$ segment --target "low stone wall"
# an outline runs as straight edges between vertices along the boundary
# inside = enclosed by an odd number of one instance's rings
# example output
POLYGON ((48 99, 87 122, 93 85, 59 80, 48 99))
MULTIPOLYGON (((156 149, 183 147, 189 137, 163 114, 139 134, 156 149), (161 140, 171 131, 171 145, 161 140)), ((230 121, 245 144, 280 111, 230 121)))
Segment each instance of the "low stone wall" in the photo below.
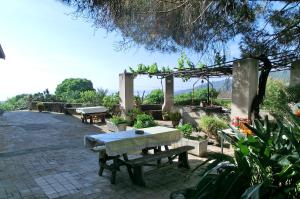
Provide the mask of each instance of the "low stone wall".
POLYGON ((190 106, 175 106, 173 109, 173 111, 177 111, 181 113, 183 123, 189 123, 193 125, 195 127, 197 127, 199 122, 200 118, 206 115, 213 115, 219 117, 226 117, 230 118, 229 113, 224 112, 220 107, 213 107, 215 108, 209 107, 190 106))
MULTIPOLYGON (((78 107, 82 107, 82 104, 78 103, 74 103, 56 102, 41 102, 43 103, 45 107, 45 111, 53 112, 64 113, 65 113, 67 107, 68 108, 74 108, 74 109, 78 107)), ((29 108, 31 110, 37 110, 37 101, 33 101, 35 102, 31 102, 31 104, 29 108)))
POLYGON ((141 105, 141 111, 147 113, 145 114, 149 114, 152 115, 155 120, 162 120, 162 105, 158 104, 148 104, 150 105, 146 104, 148 105, 141 105))

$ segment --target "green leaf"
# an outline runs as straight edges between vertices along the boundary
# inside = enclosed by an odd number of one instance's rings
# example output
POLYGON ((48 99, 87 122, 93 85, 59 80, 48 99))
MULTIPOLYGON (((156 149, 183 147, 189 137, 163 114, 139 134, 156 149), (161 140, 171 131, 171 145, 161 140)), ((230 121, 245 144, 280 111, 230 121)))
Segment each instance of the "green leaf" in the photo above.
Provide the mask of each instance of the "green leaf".
POLYGON ((257 199, 261 198, 259 196, 259 192, 262 185, 262 183, 255 185, 251 187, 250 187, 247 189, 246 190, 241 197, 241 199, 257 199))
POLYGON ((243 145, 244 144, 239 144, 240 151, 242 152, 244 156, 247 156, 250 152, 247 146, 243 145))

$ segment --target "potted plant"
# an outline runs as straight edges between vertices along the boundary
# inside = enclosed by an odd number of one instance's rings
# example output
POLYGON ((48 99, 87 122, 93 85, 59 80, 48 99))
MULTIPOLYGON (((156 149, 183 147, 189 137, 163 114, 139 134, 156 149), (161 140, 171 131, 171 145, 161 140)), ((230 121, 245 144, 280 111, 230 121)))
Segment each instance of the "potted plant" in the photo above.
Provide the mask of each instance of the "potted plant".
POLYGON ((126 129, 127 124, 127 120, 126 120, 119 116, 113 116, 111 119, 106 121, 106 122, 108 129, 109 130, 114 132, 125 131, 126 129))
POLYGON ((181 118, 181 114, 178 112, 171 112, 169 115, 169 117, 172 122, 173 127, 174 127, 178 126, 181 118))
POLYGON ((143 114, 145 113, 137 115, 136 120, 134 123, 134 127, 138 129, 140 128, 144 128, 156 126, 156 124, 152 116, 151 115, 143 114))
POLYGON ((187 145, 195 147, 194 148, 194 149, 189 151, 188 153, 198 156, 203 156, 207 151, 208 140, 199 136, 192 136, 193 128, 191 124, 187 123, 185 124, 177 127, 182 133, 183 134, 183 138, 180 139, 179 142, 173 144, 172 146, 176 148, 178 147, 187 145))
POLYGON ((219 118, 215 116, 204 116, 200 118, 200 120, 199 125, 202 130, 211 138, 215 138, 217 142, 217 144, 220 144, 220 138, 218 132, 219 131, 228 128, 228 126, 226 122, 219 118))
POLYGON ((38 102, 36 106, 37 106, 38 111, 41 112, 45 110, 45 107, 43 102, 38 102))
POLYGON ((165 121, 169 121, 170 119, 170 113, 168 112, 163 112, 162 115, 163 120, 165 121))

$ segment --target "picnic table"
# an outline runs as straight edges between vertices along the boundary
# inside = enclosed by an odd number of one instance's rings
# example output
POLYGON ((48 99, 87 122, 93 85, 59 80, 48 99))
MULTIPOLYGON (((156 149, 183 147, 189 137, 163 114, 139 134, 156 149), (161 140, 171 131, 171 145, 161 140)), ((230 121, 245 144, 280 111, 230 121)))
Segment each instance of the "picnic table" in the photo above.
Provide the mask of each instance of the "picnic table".
POLYGON ((94 119, 96 118, 100 118, 102 122, 105 122, 105 117, 107 113, 108 109, 102 106, 96 106, 92 107, 84 107, 76 108, 76 112, 82 115, 81 116, 82 123, 87 123, 87 119, 89 118, 90 119, 90 123, 92 124, 94 119))
POLYGON ((112 173, 111 183, 114 184, 116 176, 119 166, 125 165, 133 183, 143 186, 145 186, 145 182, 143 176, 143 165, 151 165, 148 163, 155 161, 159 164, 162 158, 167 158, 170 164, 175 157, 179 156, 179 166, 189 168, 187 157, 187 151, 194 148, 189 146, 180 147, 176 149, 169 149, 168 146, 175 142, 179 141, 182 136, 181 132, 177 129, 158 126, 154 127, 139 129, 145 133, 141 134, 137 134, 135 130, 124 131, 104 134, 88 135, 84 137, 84 143, 85 147, 89 148, 99 153, 99 162, 100 168, 98 174, 101 176, 104 169, 109 169, 112 173), (135 159, 129 160, 127 155, 137 151, 144 151, 145 156, 135 159), (147 150, 154 149, 154 154, 147 154, 147 150), (107 160, 113 160, 112 165, 107 165, 107 160), (165 146, 165 151, 161 151, 161 146, 165 146))

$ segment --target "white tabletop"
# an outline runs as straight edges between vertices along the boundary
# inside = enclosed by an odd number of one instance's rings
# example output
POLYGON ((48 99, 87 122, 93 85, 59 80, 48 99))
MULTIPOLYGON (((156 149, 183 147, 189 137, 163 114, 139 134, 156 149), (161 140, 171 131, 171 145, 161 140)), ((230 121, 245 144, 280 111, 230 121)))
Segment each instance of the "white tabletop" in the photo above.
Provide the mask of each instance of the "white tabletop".
POLYGON ((121 155, 125 153, 129 153, 138 151, 143 149, 147 147, 153 147, 158 146, 169 145, 180 140, 181 136, 182 136, 181 132, 177 129, 159 126, 154 127, 149 128, 139 129, 144 131, 144 134, 136 134, 134 130, 125 131, 109 133, 104 134, 88 135, 84 137, 84 145, 89 148, 101 145, 105 145, 106 149, 106 153, 110 156, 121 155))
POLYGON ((94 113, 98 113, 107 112, 108 109, 103 106, 96 106, 94 107, 84 107, 76 108, 76 112, 78 113, 85 114, 94 113))

